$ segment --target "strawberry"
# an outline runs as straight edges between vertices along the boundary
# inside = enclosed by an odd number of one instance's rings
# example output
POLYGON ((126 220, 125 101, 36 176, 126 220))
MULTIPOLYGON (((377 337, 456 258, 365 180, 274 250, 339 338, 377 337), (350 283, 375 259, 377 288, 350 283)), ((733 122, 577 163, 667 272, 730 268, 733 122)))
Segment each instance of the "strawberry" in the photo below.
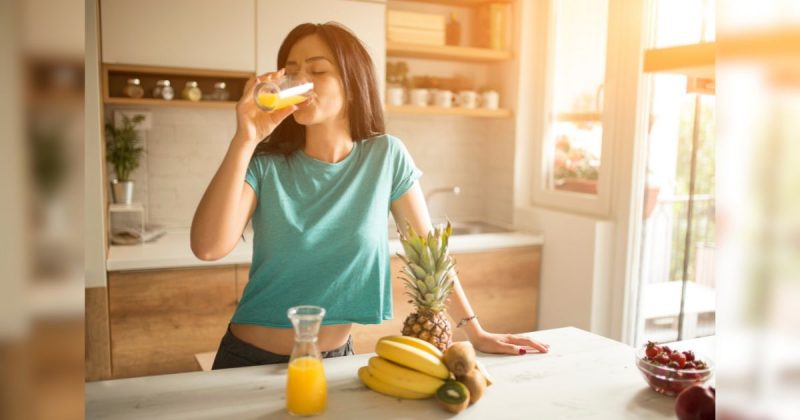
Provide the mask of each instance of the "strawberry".
POLYGON ((670 355, 670 360, 677 363, 679 367, 679 368, 683 368, 685 365, 687 361, 685 354, 676 352, 675 352, 670 355))
POLYGON ((670 361, 670 359, 667 353, 663 352, 662 352, 655 358, 655 362, 660 363, 658 364, 664 365, 668 364, 670 361))
POLYGON ((648 359, 652 360, 653 359, 661 352, 661 348, 651 341, 648 341, 647 345, 646 343, 646 348, 645 353, 648 359))

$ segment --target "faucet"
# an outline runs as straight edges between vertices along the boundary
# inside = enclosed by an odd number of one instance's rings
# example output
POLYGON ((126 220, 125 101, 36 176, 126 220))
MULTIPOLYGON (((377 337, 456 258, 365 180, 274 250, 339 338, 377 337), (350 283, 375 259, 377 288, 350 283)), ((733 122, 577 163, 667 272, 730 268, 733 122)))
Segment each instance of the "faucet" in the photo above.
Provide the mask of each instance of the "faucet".
POLYGON ((451 193, 458 196, 461 192, 461 188, 458 186, 450 186, 452 187, 435 188, 428 192, 425 196, 425 200, 430 210, 430 204, 431 198, 438 194, 443 193, 451 193))
POLYGON ((451 187, 436 188, 428 192, 425 196, 426 203, 429 203, 432 197, 440 193, 451 193, 458 196, 461 192, 461 188, 458 186, 453 186, 451 187))

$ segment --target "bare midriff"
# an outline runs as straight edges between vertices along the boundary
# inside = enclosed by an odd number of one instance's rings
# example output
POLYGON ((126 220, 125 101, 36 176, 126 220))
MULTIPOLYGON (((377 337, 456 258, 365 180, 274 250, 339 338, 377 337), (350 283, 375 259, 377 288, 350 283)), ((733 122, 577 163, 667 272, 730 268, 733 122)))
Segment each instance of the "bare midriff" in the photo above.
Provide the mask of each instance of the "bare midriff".
MULTIPOLYGON (((290 355, 294 344, 294 330, 291 328, 276 328, 250 324, 230 324, 231 332, 239 339, 263 350, 280 355, 290 355)), ((324 352, 336 349, 346 344, 353 324, 343 324, 341 325, 330 325, 321 327, 318 336, 318 344, 320 351, 324 352)))

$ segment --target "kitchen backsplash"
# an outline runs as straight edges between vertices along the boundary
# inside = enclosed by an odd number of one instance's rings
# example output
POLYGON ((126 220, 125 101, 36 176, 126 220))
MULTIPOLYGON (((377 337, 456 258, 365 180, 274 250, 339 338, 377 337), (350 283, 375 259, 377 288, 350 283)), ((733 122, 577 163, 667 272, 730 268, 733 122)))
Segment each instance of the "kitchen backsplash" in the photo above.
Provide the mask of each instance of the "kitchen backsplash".
MULTIPOLYGON (((481 220, 502 225, 510 225, 512 219, 513 141, 513 125, 511 120, 487 120, 450 117, 439 117, 433 122, 431 117, 388 117, 387 131, 403 140, 418 166, 425 173, 420 181, 425 193, 435 188, 459 185, 462 191, 460 195, 438 194, 432 198, 429 207, 432 217, 441 217, 446 214, 453 220, 481 220)), ((133 178, 136 183, 135 200, 143 203, 146 209, 148 223, 163 225, 169 227, 189 227, 200 198, 222 159, 235 129, 234 115, 230 110, 188 110, 176 108, 154 108, 150 110, 153 118, 151 130, 141 132, 146 151, 139 169, 135 171, 133 178)))

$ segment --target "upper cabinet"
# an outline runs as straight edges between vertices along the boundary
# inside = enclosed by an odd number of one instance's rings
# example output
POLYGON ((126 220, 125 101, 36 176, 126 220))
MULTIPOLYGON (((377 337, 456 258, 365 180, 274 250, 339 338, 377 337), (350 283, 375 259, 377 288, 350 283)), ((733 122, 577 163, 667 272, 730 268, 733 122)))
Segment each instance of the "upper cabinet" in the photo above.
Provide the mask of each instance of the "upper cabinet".
POLYGON ((380 93, 384 92, 385 70, 385 51, 386 47, 385 32, 385 3, 380 1, 328 0, 297 0, 289 1, 257 0, 257 44, 256 55, 257 59, 256 72, 260 74, 277 70, 277 54, 283 40, 294 27, 302 23, 324 23, 330 21, 336 21, 346 26, 364 43, 370 54, 375 65, 380 93))
MULTIPOLYGON (((101 0, 102 56, 103 63, 146 65, 153 66, 242 71, 251 72, 255 70, 256 31, 254 14, 256 10, 255 0, 101 0)), ((275 4, 284 4, 277 2, 268 2, 275 4)))

